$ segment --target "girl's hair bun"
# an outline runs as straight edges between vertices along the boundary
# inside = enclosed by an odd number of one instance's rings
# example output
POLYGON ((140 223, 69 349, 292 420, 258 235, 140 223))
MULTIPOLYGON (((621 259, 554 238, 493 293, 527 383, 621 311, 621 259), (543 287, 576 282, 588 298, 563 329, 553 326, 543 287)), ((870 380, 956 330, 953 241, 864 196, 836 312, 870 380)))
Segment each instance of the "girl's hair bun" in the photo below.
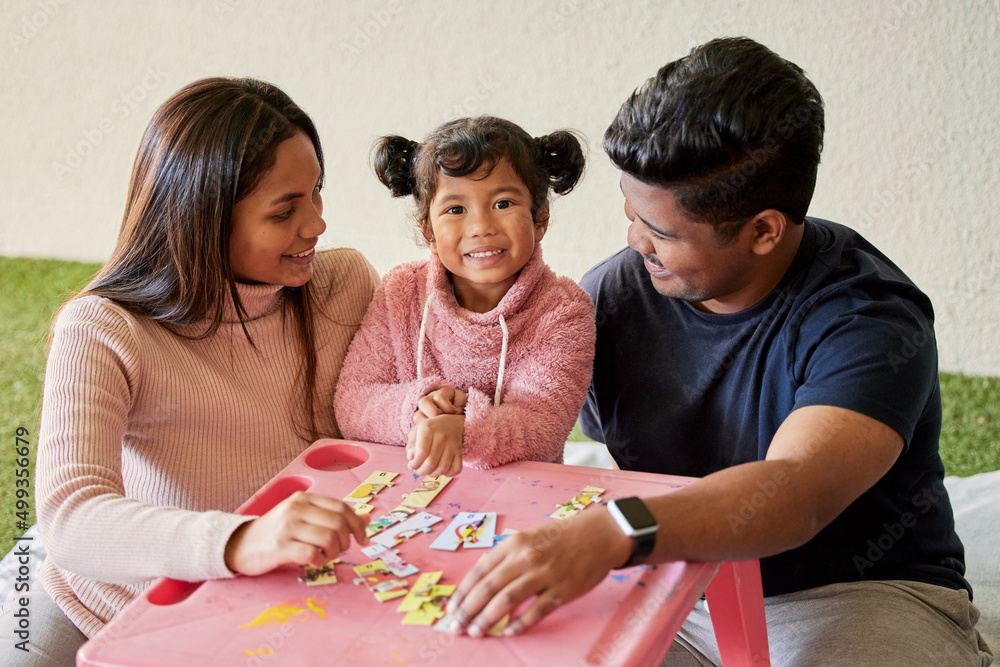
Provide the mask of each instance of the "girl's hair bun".
POLYGON ((548 172, 552 190, 557 194, 562 195, 571 191, 579 181, 583 173, 586 159, 583 148, 579 139, 572 131, 561 130, 536 138, 541 154, 541 162, 548 172))
POLYGON ((375 173, 378 178, 390 191, 393 197, 402 197, 416 194, 413 172, 414 157, 419 144, 416 142, 397 135, 380 137, 372 148, 372 160, 375 173))

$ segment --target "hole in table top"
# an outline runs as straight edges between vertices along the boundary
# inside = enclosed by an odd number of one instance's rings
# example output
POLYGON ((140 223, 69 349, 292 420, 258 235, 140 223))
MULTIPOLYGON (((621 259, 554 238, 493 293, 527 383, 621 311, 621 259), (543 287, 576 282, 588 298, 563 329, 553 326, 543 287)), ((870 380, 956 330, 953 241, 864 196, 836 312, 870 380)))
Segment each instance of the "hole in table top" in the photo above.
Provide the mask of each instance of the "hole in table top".
POLYGON ((264 514, 297 491, 307 491, 312 485, 312 480, 303 476, 291 475, 273 480, 258 492, 251 502, 247 506, 240 508, 239 513, 245 515, 255 515, 259 516, 264 514))
POLYGON ((309 452, 303 461, 313 469, 325 471, 340 471, 352 469, 365 463, 370 457, 368 450, 361 446, 347 443, 338 443, 318 447, 309 452))
POLYGON ((203 582, 189 582, 167 578, 161 581, 149 589, 147 600, 152 604, 160 606, 172 605, 181 602, 189 597, 203 582))

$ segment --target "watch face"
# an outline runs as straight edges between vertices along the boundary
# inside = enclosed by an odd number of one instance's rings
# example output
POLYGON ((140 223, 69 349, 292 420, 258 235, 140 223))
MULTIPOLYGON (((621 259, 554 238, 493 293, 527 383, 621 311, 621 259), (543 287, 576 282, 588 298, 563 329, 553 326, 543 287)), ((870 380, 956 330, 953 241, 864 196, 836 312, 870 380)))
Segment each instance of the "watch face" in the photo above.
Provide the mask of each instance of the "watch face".
POLYGON ((643 501, 635 497, 630 497, 614 501, 616 506, 635 532, 639 532, 657 528, 657 523, 655 517, 651 514, 643 501))

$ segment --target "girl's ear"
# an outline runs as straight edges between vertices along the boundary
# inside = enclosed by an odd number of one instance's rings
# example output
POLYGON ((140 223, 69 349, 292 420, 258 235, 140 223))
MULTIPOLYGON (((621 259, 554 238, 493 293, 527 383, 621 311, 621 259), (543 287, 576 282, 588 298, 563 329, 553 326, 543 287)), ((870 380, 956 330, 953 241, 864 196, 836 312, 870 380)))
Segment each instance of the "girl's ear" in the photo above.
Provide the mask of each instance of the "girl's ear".
POLYGON ((431 226, 426 219, 423 219, 418 222, 421 233, 430 250, 436 254, 436 243, 433 235, 433 231, 431 226))
POLYGON ((534 226, 534 239, 536 243, 541 241, 545 234, 546 233, 549 221, 549 207, 546 203, 538 212, 535 217, 534 226))

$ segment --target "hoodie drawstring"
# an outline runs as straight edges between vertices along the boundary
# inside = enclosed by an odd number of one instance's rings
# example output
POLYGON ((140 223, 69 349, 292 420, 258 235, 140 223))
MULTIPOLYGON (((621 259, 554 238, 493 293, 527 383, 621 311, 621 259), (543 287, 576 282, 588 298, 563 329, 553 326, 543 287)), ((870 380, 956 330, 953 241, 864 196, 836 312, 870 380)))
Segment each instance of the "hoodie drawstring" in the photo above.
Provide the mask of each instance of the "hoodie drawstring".
POLYGON ((426 324, 430 306, 434 296, 432 291, 426 301, 423 310, 421 323, 419 331, 419 336, 417 354, 417 379, 422 379, 422 364, 424 344, 426 329, 426 324))
MULTIPOLYGON (((508 343, 508 331, 504 316, 501 312, 499 316, 499 323, 503 333, 496 389, 494 399, 494 407, 499 406, 502 390, 506 362, 508 343)), ((417 353, 417 379, 421 379, 423 375, 423 354, 427 320, 432 300, 434 296, 433 291, 428 297, 424 305, 419 333, 417 353)))
POLYGON ((499 406, 505 369, 505 365, 507 353, 508 337, 508 330, 502 312, 499 316, 499 321, 503 334, 500 360, 494 402, 494 407, 499 406))

